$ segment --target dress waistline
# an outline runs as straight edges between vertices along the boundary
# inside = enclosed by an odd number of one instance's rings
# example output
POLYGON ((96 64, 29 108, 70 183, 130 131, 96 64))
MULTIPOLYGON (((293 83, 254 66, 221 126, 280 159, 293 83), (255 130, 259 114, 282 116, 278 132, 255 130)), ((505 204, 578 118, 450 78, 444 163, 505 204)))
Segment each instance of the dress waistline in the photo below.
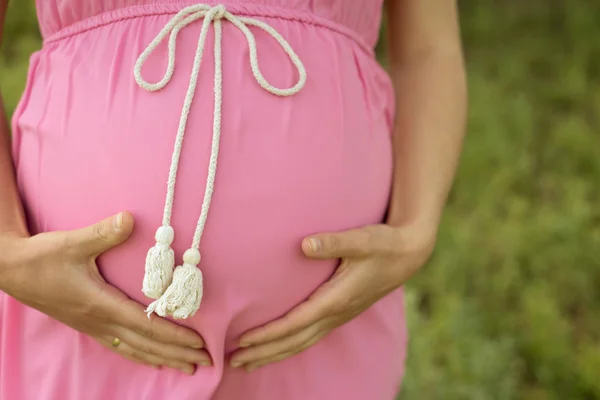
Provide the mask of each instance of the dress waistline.
MULTIPOLYGON (((78 34, 120 21, 151 16, 176 14, 186 7, 195 3, 178 3, 138 5, 109 11, 84 19, 66 27, 44 38, 44 44, 53 43, 78 34)), ((282 19, 307 24, 324 28, 352 39, 359 47, 370 55, 374 56, 374 49, 366 42, 362 36, 355 31, 341 24, 310 13, 278 7, 255 4, 232 4, 227 6, 227 10, 236 15, 257 18, 282 19)))

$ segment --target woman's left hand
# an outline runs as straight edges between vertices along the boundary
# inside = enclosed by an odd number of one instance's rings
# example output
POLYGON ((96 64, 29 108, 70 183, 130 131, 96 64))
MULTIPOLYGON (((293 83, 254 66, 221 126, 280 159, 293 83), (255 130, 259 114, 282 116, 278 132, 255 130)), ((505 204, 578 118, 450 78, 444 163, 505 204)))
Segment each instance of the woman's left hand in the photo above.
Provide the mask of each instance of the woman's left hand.
POLYGON ((280 319, 245 333, 240 340, 240 345, 243 349, 236 351, 231 360, 231 367, 243 367, 249 371, 273 362, 282 360, 298 353, 315 344, 335 328, 351 320, 387 294, 398 288, 426 262, 432 252, 435 241, 435 230, 421 227, 394 227, 387 225, 375 225, 339 233, 326 233, 314 235, 303 240, 302 249, 306 256, 315 259, 342 259, 333 277, 312 294, 309 299, 292 310, 280 319))

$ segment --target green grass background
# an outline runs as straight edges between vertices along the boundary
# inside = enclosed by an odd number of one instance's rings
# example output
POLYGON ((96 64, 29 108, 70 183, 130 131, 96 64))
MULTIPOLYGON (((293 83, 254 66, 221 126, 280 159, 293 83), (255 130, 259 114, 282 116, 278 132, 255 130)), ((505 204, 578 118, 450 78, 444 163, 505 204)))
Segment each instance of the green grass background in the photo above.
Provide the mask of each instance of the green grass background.
MULTIPOLYGON (((461 0, 461 16, 470 85, 470 113, 468 134, 456 183, 450 197, 434 257, 421 274, 407 285, 407 304, 411 334, 407 372, 400 399, 415 400, 554 400, 577 400, 600 399, 600 137, 600 3, 596 0, 461 0)), ((9 14, 0 59, 0 85, 9 114, 13 110, 24 86, 29 54, 40 46, 33 6, 27 1, 15 0, 9 14)))

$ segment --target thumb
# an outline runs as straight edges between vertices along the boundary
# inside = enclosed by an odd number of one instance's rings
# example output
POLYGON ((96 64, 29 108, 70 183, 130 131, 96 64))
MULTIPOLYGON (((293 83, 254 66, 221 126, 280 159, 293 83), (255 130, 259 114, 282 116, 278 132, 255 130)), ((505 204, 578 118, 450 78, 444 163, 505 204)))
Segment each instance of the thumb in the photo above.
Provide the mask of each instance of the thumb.
POLYGON ((315 259, 327 259, 351 257, 357 258, 367 256, 373 252, 374 244, 374 234, 368 229, 356 229, 337 233, 323 233, 310 236, 304 239, 302 243, 302 250, 307 257, 315 259))
POLYGON ((68 239, 67 242, 79 254, 86 256, 97 256, 109 250, 123 242, 132 234, 134 222, 133 217, 129 212, 122 212, 91 225, 87 227, 67 232, 68 239))

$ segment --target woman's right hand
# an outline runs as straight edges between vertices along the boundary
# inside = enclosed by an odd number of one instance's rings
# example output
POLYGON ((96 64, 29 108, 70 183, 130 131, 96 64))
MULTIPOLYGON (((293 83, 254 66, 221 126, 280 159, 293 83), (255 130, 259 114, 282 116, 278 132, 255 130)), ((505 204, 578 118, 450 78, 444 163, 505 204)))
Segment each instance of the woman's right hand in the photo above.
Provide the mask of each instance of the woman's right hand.
POLYGON ((211 365, 210 357, 204 349, 203 339, 194 331, 155 316, 148 320, 142 306, 105 281, 100 274, 95 261, 98 256, 126 240, 131 234, 133 227, 133 216, 125 212, 85 228, 72 231, 42 233, 28 238, 16 237, 12 235, 0 235, 0 289, 17 300, 93 338, 108 348, 133 361, 155 367, 166 366, 178 369, 192 375, 196 365, 211 365), (122 341, 116 348, 112 344, 115 337, 122 341))

